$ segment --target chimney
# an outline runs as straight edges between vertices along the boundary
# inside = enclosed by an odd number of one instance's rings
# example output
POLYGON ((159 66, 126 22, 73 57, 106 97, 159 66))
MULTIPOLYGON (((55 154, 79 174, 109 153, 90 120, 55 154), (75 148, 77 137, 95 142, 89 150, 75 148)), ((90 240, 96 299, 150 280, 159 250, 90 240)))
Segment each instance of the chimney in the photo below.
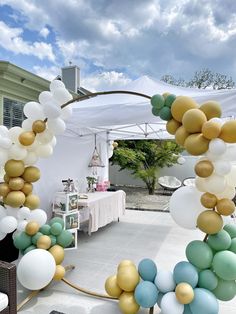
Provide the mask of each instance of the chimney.
POLYGON ((80 69, 78 66, 74 65, 73 66, 69 66, 65 67, 62 68, 62 80, 66 87, 68 89, 76 93, 80 86, 80 69))

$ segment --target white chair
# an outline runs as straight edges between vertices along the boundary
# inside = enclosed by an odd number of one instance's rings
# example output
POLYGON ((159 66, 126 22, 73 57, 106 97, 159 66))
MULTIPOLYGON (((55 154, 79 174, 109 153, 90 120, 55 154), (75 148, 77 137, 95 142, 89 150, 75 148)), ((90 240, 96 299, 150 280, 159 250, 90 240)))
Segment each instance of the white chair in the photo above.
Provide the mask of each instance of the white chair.
POLYGON ((173 176, 163 176, 158 178, 158 184, 163 188, 165 192, 169 192, 168 191, 172 192, 181 187, 182 183, 180 180, 173 176))

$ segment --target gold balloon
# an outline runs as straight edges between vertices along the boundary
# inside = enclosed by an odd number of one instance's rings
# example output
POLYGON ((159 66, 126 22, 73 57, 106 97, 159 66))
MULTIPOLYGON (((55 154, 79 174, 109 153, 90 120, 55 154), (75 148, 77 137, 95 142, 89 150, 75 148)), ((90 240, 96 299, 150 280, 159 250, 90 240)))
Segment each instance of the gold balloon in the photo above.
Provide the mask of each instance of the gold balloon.
POLYGON ((19 207, 23 205, 25 201, 25 196, 23 192, 19 191, 12 191, 8 193, 5 200, 6 204, 14 208, 15 208, 19 207))
POLYGON ((172 104, 171 109, 171 111, 173 118, 179 122, 182 122, 183 114, 184 116, 185 112, 191 109, 194 109, 198 107, 197 103, 191 98, 186 96, 178 96, 172 104))
POLYGON ((166 129, 168 133, 174 135, 179 127, 181 126, 181 123, 175 120, 176 119, 172 119, 168 121, 166 125, 166 129))
POLYGON ((31 131, 28 131, 24 132, 20 134, 18 139, 20 143, 21 144, 25 146, 28 146, 33 144, 35 139, 35 133, 31 131))
POLYGON ((232 120, 224 123, 221 129, 221 132, 219 137, 223 140, 228 143, 236 143, 236 120, 232 120))
POLYGON ((40 227, 38 223, 34 221, 29 221, 31 222, 28 222, 25 228, 25 232, 29 235, 32 236, 36 234, 39 230, 40 227))
POLYGON ((9 183, 9 188, 12 190, 16 190, 14 191, 21 190, 23 188, 24 184, 24 180, 20 177, 16 177, 14 178, 10 178, 9 183))
POLYGON ((137 303, 132 292, 124 292, 120 295, 119 300, 119 307, 122 313, 125 314, 135 314, 139 311, 140 307, 137 303))
POLYGON ((10 191, 9 185, 6 183, 0 183, 0 196, 4 197, 7 196, 10 191))
POLYGON ((40 202, 40 200, 38 196, 33 194, 28 194, 30 195, 27 195, 25 199, 24 206, 25 206, 31 209, 32 210, 38 208, 39 208, 40 202))
POLYGON ((136 287, 140 280, 140 278, 139 274, 137 270, 134 266, 125 266, 127 267, 122 267, 118 270, 117 277, 117 282, 120 288, 125 291, 128 292, 134 291, 135 287, 136 287))
POLYGON ((207 160, 201 160, 203 161, 199 161, 195 166, 195 173, 200 177, 204 178, 208 177, 213 173, 214 169, 214 167, 211 161, 207 160))
POLYGON ((217 197, 213 194, 207 192, 205 193, 201 196, 201 203, 204 207, 209 208, 214 208, 216 206, 217 202, 217 197))
POLYGON ((42 120, 37 120, 32 124, 32 128, 33 132, 38 133, 42 133, 46 128, 46 123, 42 120))
POLYGON ((113 297, 114 297, 118 298, 121 294, 124 291, 118 286, 117 281, 117 276, 115 275, 108 277, 105 283, 105 289, 108 294, 109 295, 113 297))
POLYGON ((197 227, 202 231, 207 234, 215 234, 219 232, 222 229, 223 225, 223 220, 221 216, 219 214, 212 210, 206 210, 199 215, 197 219, 197 227))
POLYGON ((58 265, 57 264, 56 269, 53 279, 58 281, 62 279, 65 275, 65 271, 66 272, 64 267, 62 265, 58 265))
POLYGON ((176 287, 175 292, 177 300, 182 304, 188 304, 192 302, 194 298, 194 291, 192 287, 192 286, 187 283, 184 282, 179 284, 176 287))
POLYGON ((24 172, 22 176, 25 181, 28 182, 35 182, 39 180, 40 178, 40 171, 37 167, 33 166, 28 166, 30 167, 26 167, 24 172))
POLYGON ((192 133, 197 133, 201 132, 203 124, 208 121, 205 115, 201 110, 197 109, 190 109, 184 113, 182 120, 183 125, 187 132, 192 133))
POLYGON ((64 249, 64 248, 59 245, 56 245, 52 246, 49 250, 49 251, 52 255, 54 258, 57 265, 62 263, 64 259, 65 254, 64 249))
POLYGON ((10 178, 6 173, 3 178, 5 183, 9 183, 10 178))
POLYGON ((131 266, 136 267, 133 261, 129 260, 122 260, 119 264, 117 270, 118 268, 118 272, 121 267, 131 266))
POLYGON ((184 146, 185 141, 186 139, 189 135, 189 134, 183 126, 180 126, 177 130, 175 134, 175 139, 176 143, 182 146, 184 146))
POLYGON ((51 239, 50 237, 46 235, 42 235, 42 237, 41 235, 37 241, 37 248, 42 249, 48 250, 50 248, 51 244, 51 239))
POLYGON ((22 189, 21 190, 26 196, 30 194, 31 192, 32 194, 33 189, 33 185, 31 183, 25 182, 22 189))
POLYGON ((204 112, 207 118, 207 120, 209 120, 215 117, 216 117, 220 118, 222 113, 221 107, 219 103, 215 101, 209 101, 201 105, 199 109, 204 112))
POLYGON ((235 205, 233 201, 226 198, 222 198, 224 199, 218 200, 216 208, 218 213, 225 216, 228 216, 233 214, 235 210, 235 205))
POLYGON ((208 149, 209 145, 209 140, 205 139, 201 133, 195 133, 197 134, 192 134, 187 137, 184 143, 184 146, 187 151, 192 155, 197 156, 204 154, 208 149))
POLYGON ((21 176, 24 172, 25 168, 23 161, 18 160, 14 160, 12 159, 7 161, 4 167, 6 174, 10 177, 17 177, 21 176))
POLYGON ((202 129, 202 133, 204 137, 210 140, 216 138, 220 135, 221 129, 221 125, 219 123, 212 121, 207 121, 207 122, 203 124, 202 129))

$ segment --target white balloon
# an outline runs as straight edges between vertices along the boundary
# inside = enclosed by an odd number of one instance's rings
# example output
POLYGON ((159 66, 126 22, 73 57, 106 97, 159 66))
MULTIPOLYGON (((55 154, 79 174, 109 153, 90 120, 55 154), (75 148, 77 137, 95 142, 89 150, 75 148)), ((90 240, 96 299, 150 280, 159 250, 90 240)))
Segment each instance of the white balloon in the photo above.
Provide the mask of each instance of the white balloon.
POLYGON ((54 101, 52 93, 48 91, 44 91, 40 93, 39 96, 39 101, 42 105, 46 105, 44 104, 52 102, 54 101))
POLYGON ((231 186, 236 187, 236 166, 234 165, 233 165, 230 172, 226 177, 227 184, 231 186))
POLYGON ((29 119, 25 119, 22 123, 22 129, 25 131, 31 131, 32 129, 32 125, 34 121, 34 120, 29 119))
POLYGON ((224 176, 221 176, 217 174, 213 173, 212 175, 204 179, 205 180, 204 185, 206 189, 206 191, 213 194, 217 194, 221 193, 225 190, 226 186, 226 180, 224 176))
POLYGON ((18 209, 17 208, 13 208, 7 205, 6 207, 6 211, 8 216, 12 216, 16 218, 19 218, 17 217, 18 211, 18 209))
POLYGON ((25 231, 25 228, 28 223, 26 220, 20 220, 19 222, 18 220, 17 231, 21 231, 21 232, 25 231))
POLYGON ((45 117, 42 105, 36 102, 32 102, 34 101, 26 103, 23 110, 26 117, 33 120, 44 120, 45 118, 45 117))
POLYGON ((29 208, 27 207, 22 207, 18 210, 17 215, 17 216, 19 219, 20 220, 28 219, 30 215, 31 212, 29 208))
POLYGON ((19 139, 18 141, 19 136, 24 130, 20 127, 13 127, 9 129, 9 137, 13 143, 15 143, 19 144, 19 139))
POLYGON ((65 87, 64 83, 60 80, 53 80, 52 82, 51 80, 50 87, 50 91, 52 92, 56 89, 61 88, 65 89, 65 87))
POLYGON ((2 218, 0 222, 0 232, 3 233, 10 233, 14 231, 17 227, 17 221, 15 217, 11 216, 7 216, 3 218, 2 218))
POLYGON ((154 282, 157 287, 157 288, 160 292, 165 293, 170 292, 175 290, 176 284, 173 275, 171 271, 160 270, 157 274, 154 282))
POLYGON ((43 288, 49 284, 53 278, 56 268, 56 264, 54 259, 51 253, 46 250, 40 249, 32 250, 23 256, 20 261, 17 268, 17 277, 20 283, 26 288, 30 290, 38 290, 43 288))
POLYGON ((52 131, 55 135, 59 135, 63 133, 64 133, 64 132, 66 128, 65 122, 62 119, 58 118, 56 119, 48 119, 47 123, 48 129, 52 131))
POLYGON ((0 147, 4 149, 9 149, 11 147, 12 143, 12 142, 9 138, 5 137, 0 137, 0 147))
POLYGON ((177 163, 181 165, 185 163, 186 161, 186 159, 182 156, 181 156, 177 159, 177 163))
POLYGON ((236 161, 236 145, 234 144, 230 145, 227 145, 227 149, 225 153, 222 157, 223 159, 231 161, 236 161))
POLYGON ((0 241, 4 239, 5 238, 7 234, 5 233, 0 232, 0 241))
POLYGON ((68 120, 72 115, 72 106, 70 105, 68 105, 62 109, 61 112, 61 119, 66 120, 68 120))
POLYGON ((9 157, 12 159, 18 160, 22 160, 22 159, 26 158, 27 154, 27 152, 26 148, 24 148, 16 144, 13 144, 9 150, 9 157))
POLYGON ((72 95, 64 88, 57 88, 53 90, 53 96, 56 101, 61 105, 62 105, 73 99, 72 95))
POLYGON ((40 133, 39 132, 36 136, 37 141, 43 144, 46 144, 52 141, 54 135, 52 131, 48 129, 47 128, 44 132, 40 133))
POLYGON ((58 118, 61 114, 61 108, 58 106, 57 105, 55 101, 52 102, 44 104, 43 109, 46 117, 50 119, 54 119, 58 118))
POLYGON ((214 169, 215 173, 222 176, 227 175, 231 170, 232 165, 231 164, 230 162, 223 160, 218 160, 214 162, 213 161, 214 169))
POLYGON ((2 206, 0 204, 0 220, 5 217, 6 217, 7 213, 6 209, 2 206))
POLYGON ((226 152, 226 148, 227 148, 226 144, 222 139, 216 138, 214 139, 212 139, 209 144, 209 152, 214 155, 221 155, 225 153, 226 152))
POLYGON ((0 125, 0 135, 4 137, 8 137, 9 133, 9 131, 7 127, 3 125, 0 125))
POLYGON ((216 194, 216 196, 218 199, 227 198, 232 200, 234 198, 235 194, 235 187, 227 185, 225 189, 222 193, 216 194))
POLYGON ((0 149, 0 166, 5 164, 8 159, 9 159, 8 156, 8 151, 4 150, 5 149, 0 149))
POLYGON ((195 187, 190 186, 186 186, 180 188, 173 193, 170 199, 169 206, 171 215, 174 221, 180 226, 187 229, 196 229, 198 215, 206 209, 201 205, 200 201, 201 193, 197 191, 195 187))
POLYGON ((46 158, 50 156, 53 154, 53 149, 51 145, 49 144, 46 144, 42 145, 38 145, 38 146, 35 151, 35 153, 36 153, 38 157, 45 158, 46 158))
POLYGON ((35 152, 36 147, 41 143, 38 141, 38 135, 40 134, 37 134, 35 139, 33 143, 33 144, 30 145, 26 147, 27 151, 30 152, 35 152))
MULTIPOLYGON (((24 164, 29 166, 30 165, 34 165, 38 160, 38 158, 35 152, 31 151, 29 151, 28 150, 27 155, 23 160, 24 164)), ((38 145, 40 145, 39 143, 38 145)))
POLYGON ((53 138, 51 142, 50 143, 51 146, 54 147, 56 146, 57 142, 57 140, 55 136, 53 136, 53 138))
POLYGON ((163 297, 161 301, 161 309, 163 314, 183 314, 184 310, 184 305, 178 302, 178 301, 174 292, 167 292, 163 297))
POLYGON ((206 154, 205 154, 207 159, 209 159, 209 160, 214 162, 215 161, 219 160, 220 157, 221 159, 221 156, 219 155, 215 155, 211 153, 208 151, 207 150, 206 154))
POLYGON ((41 209, 36 209, 31 211, 29 217, 28 216, 28 221, 34 221, 36 222, 41 226, 45 224, 47 220, 47 216, 46 212, 41 209))

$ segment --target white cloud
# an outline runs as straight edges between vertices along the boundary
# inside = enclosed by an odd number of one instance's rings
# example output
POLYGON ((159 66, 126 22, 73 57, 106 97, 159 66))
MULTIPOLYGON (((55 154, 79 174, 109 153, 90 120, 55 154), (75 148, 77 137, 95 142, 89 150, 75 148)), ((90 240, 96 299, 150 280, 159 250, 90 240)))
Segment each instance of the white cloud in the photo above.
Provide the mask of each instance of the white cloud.
POLYGON ((45 66, 34 66, 33 69, 34 73, 39 76, 48 80, 51 81, 57 77, 59 75, 61 75, 61 69, 59 67, 53 66, 49 67, 45 66))
POLYGON ((5 49, 17 54, 31 55, 36 57, 42 60, 47 59, 53 62, 55 61, 55 57, 51 44, 50 44, 43 42, 35 42, 31 43, 23 40, 21 36, 23 32, 23 29, 19 28, 11 28, 4 23, 5 22, 0 21, 0 46, 1 46, 5 49))
POLYGON ((47 36, 48 36, 50 32, 48 28, 47 27, 43 27, 40 31, 39 33, 42 37, 47 38, 47 36))

